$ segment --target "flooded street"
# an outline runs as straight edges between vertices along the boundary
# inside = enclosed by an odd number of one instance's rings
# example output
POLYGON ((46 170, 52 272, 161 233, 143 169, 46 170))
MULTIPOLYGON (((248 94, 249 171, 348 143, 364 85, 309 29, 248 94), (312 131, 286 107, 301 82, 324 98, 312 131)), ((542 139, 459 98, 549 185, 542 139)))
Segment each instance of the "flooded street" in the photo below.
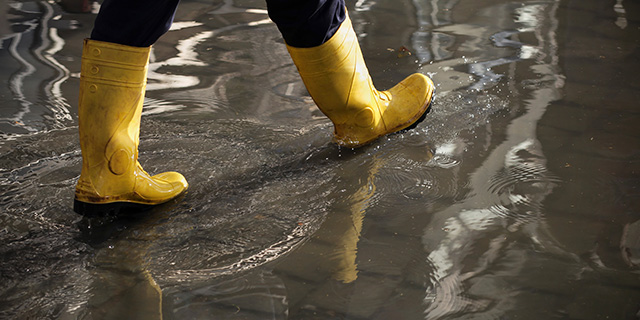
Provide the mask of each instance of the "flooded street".
POLYGON ((90 1, 0 1, 0 319, 640 319, 640 15, 640 2, 629 0, 368 0, 346 1, 371 76, 378 89, 387 89, 415 71, 430 76, 436 85, 435 101, 424 122, 408 133, 390 135, 360 149, 339 148, 331 142, 333 125, 314 105, 262 0, 182 0, 172 29, 152 47, 140 137, 140 162, 150 174, 174 169, 185 175, 191 187, 183 197, 144 214, 120 219, 86 219, 72 211, 74 190, 82 165, 78 136, 77 107, 82 41, 89 36, 99 5, 90 1))

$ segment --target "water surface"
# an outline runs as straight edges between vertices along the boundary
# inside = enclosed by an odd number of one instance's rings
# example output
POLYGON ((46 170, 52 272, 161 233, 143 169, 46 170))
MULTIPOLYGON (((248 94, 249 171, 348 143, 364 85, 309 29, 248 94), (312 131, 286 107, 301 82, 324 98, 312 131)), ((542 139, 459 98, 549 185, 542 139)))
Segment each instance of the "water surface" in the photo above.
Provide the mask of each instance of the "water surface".
POLYGON ((346 1, 374 82, 381 89, 390 87, 414 71, 431 76, 438 87, 432 112, 415 130, 401 135, 391 135, 359 150, 340 149, 331 143, 332 127, 307 94, 275 26, 268 19, 263 1, 182 1, 173 28, 153 47, 141 131, 140 160, 147 171, 177 170, 186 176, 191 186, 185 197, 142 215, 120 219, 86 220, 72 212, 73 188, 80 172, 81 160, 77 135, 77 100, 82 39, 88 36, 98 3, 80 9, 63 2, 9 0, 0 5, 0 76, 5 80, 0 93, 0 318, 109 319, 137 318, 166 319, 634 319, 640 317, 639 113, 640 27, 637 1, 376 0, 346 1))

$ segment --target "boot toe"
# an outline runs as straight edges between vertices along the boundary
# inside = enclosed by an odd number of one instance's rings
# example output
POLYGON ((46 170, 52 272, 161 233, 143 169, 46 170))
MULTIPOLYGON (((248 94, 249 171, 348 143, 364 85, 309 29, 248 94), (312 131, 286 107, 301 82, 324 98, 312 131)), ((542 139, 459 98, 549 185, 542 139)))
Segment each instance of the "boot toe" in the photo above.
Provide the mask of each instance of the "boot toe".
POLYGON ((430 78, 422 74, 414 73, 402 81, 395 88, 391 89, 395 102, 398 102, 407 109, 405 111, 407 115, 411 115, 422 114, 430 103, 434 90, 434 85, 430 78))
POLYGON ((434 92, 434 86, 432 81, 423 74, 415 73, 405 79, 389 91, 392 97, 392 102, 383 117, 387 124, 389 133, 401 131, 411 126, 424 116, 428 109, 434 92))
POLYGON ((153 176, 152 178, 157 180, 161 180, 166 182, 172 185, 176 190, 180 190, 185 191, 188 187, 188 183, 185 177, 181 173, 170 171, 172 172, 164 172, 153 176))
POLYGON ((146 173, 138 175, 133 195, 131 201, 154 205, 160 204, 171 200, 181 195, 187 189, 188 184, 184 176, 176 172, 166 172, 151 176, 147 175, 146 173))

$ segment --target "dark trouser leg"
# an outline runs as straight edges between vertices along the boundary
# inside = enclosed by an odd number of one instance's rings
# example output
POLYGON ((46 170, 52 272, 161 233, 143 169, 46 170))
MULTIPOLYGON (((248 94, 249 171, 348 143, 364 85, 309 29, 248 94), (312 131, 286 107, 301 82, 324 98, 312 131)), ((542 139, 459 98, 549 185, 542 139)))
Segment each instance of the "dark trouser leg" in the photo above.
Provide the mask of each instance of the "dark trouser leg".
POLYGON ((274 21, 281 33, 286 43, 290 46, 302 48, 314 47, 323 44, 333 36, 346 17, 345 0, 266 0, 270 19, 274 21))
MULTIPOLYGON (((96 19, 90 39, 126 45, 140 47, 147 47, 156 42, 159 37, 168 31, 172 23, 179 0, 105 0, 96 19)), ((275 22, 287 44, 296 47, 314 47, 326 42, 337 30, 346 17, 345 0, 266 0, 270 18, 275 22)))
POLYGON ((168 31, 172 23, 179 0, 105 0, 95 21, 94 28, 91 35, 91 39, 101 41, 137 47, 147 47, 156 42, 158 38, 168 31))

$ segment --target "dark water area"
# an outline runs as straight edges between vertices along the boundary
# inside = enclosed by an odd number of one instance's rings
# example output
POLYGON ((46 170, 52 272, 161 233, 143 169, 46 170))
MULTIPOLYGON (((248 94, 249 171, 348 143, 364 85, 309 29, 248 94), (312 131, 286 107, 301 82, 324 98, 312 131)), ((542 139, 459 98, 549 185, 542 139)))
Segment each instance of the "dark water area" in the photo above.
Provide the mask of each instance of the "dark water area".
POLYGON ((0 189, 0 319, 376 319, 640 319, 640 129, 640 2, 628 0, 507 1, 503 0, 347 0, 348 9, 374 83, 380 89, 388 88, 415 71, 431 76, 437 86, 436 100, 426 120, 410 132, 388 136, 358 150, 340 149, 331 143, 332 127, 307 94, 274 24, 268 20, 263 0, 182 1, 173 28, 153 47, 141 130, 140 162, 150 174, 173 169, 186 175, 191 187, 184 197, 145 214, 119 219, 86 219, 72 212, 74 187, 81 170, 81 158, 77 133, 77 104, 82 40, 89 34, 99 3, 8 0, 0 3, 0 189))

